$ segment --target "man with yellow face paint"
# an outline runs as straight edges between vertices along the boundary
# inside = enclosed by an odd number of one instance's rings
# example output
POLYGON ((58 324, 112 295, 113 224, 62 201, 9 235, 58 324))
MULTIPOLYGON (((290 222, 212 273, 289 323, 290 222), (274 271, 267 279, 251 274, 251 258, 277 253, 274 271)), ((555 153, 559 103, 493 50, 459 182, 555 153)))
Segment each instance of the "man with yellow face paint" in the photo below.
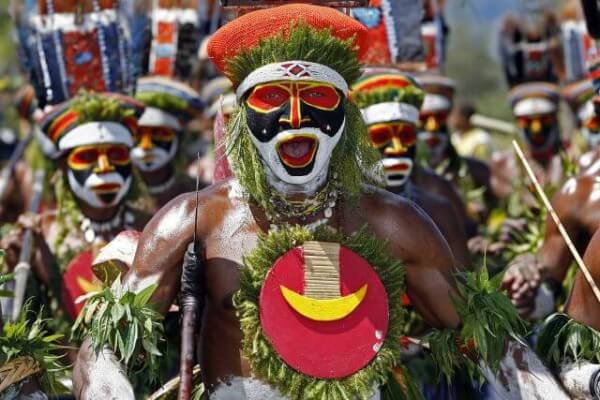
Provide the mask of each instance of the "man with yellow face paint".
POLYGON ((134 137, 134 145, 131 152, 132 162, 139 172, 155 204, 157 210, 173 198, 182 193, 194 190, 194 181, 180 170, 177 165, 177 159, 184 137, 186 124, 199 111, 201 102, 197 93, 187 85, 165 77, 152 76, 139 79, 136 94, 136 98, 145 104, 146 108, 139 121, 139 127, 134 137))
MULTIPOLYGON (((470 215, 476 219, 482 220, 495 202, 495 197, 491 189, 490 178, 490 169, 486 164, 474 158, 460 156, 451 141, 448 125, 448 118, 452 109, 455 86, 451 79, 440 75, 424 74, 416 78, 426 92, 425 98, 420 110, 418 139, 427 150, 426 163, 439 174, 454 183, 465 199, 471 199, 467 205, 470 215), (478 192, 482 189, 482 195, 476 200, 472 194, 478 192)), ((426 182, 423 178, 423 185, 428 186, 426 182)), ((417 174, 417 180, 422 178, 417 174)))
POLYGON ((560 92, 555 85, 543 82, 532 82, 515 86, 509 93, 509 98, 514 116, 520 129, 528 151, 530 159, 534 161, 537 168, 538 177, 542 184, 549 183, 556 185, 560 184, 563 176, 563 171, 560 152, 563 147, 558 120, 558 106, 560 99, 560 92))

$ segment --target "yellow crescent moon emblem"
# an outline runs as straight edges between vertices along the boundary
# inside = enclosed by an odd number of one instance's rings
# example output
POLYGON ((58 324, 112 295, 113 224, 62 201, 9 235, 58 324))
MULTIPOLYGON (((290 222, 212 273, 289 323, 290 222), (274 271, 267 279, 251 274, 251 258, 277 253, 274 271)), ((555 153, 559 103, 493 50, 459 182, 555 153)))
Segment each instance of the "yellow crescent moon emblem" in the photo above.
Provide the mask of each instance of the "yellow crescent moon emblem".
POLYGON ((101 286, 87 280, 80 276, 79 275, 76 279, 78 286, 82 289, 84 293, 89 293, 102 290, 101 286))
POLYGON ((354 311, 363 300, 367 292, 368 285, 364 284, 361 288, 352 294, 334 299, 322 299, 324 300, 310 298, 299 294, 289 289, 284 286, 280 286, 281 291, 284 298, 291 307, 300 314, 309 319, 319 321, 334 321, 342 319, 354 311))

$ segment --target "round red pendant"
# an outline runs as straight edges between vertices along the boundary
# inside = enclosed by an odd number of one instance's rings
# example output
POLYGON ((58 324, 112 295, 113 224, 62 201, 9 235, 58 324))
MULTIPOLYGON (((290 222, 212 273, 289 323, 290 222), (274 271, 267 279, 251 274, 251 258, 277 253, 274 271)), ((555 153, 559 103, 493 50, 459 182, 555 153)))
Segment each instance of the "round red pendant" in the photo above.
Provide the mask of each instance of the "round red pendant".
POLYGON ((304 316, 291 306, 282 294, 282 286, 300 295, 304 294, 304 259, 302 247, 298 247, 290 250, 278 259, 268 273, 260 293, 260 318, 263 331, 279 356, 292 368, 308 376, 324 379, 341 378, 348 376, 365 367, 376 355, 383 343, 387 334, 389 318, 387 293, 379 277, 366 260, 353 251, 341 246, 339 252, 340 297, 357 293, 367 284, 366 293, 357 306, 346 316, 338 320, 324 321, 315 320, 304 316))

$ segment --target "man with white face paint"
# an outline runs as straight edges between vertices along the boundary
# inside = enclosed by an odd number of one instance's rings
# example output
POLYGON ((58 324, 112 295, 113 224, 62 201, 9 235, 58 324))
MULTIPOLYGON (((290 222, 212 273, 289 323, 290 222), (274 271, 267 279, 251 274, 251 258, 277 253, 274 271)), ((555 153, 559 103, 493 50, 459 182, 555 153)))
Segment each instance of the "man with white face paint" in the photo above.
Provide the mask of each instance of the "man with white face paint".
MULTIPOLYGON (((135 183, 129 151, 133 145, 132 134, 137 127, 137 120, 143 109, 143 105, 128 97, 115 94, 92 94, 82 93, 71 100, 53 107, 43 115, 39 123, 39 136, 44 138, 48 152, 59 167, 61 174, 55 188, 59 218, 44 220, 43 231, 37 245, 47 254, 42 260, 44 265, 38 266, 36 270, 42 282, 48 284, 51 263, 56 260, 63 276, 63 294, 64 306, 69 316, 75 318, 82 305, 75 304, 75 299, 95 287, 91 266, 92 249, 96 249, 111 240, 116 234, 125 229, 141 229, 147 218, 126 204, 135 183)), ((16 251, 20 246, 21 234, 15 234, 3 238, 2 246, 16 251)))
MULTIPOLYGON (((197 339, 204 386, 211 399, 304 399, 343 398, 382 399, 382 386, 389 382, 400 355, 398 343, 404 323, 401 300, 405 281, 415 308, 430 325, 445 330, 442 335, 452 354, 439 355, 463 360, 462 351, 474 338, 460 327, 462 317, 465 325, 488 324, 487 316, 502 321, 492 335, 483 335, 487 348, 502 349, 506 339, 520 331, 520 323, 508 306, 475 312, 469 305, 455 306, 453 299, 460 297, 452 277, 453 265, 452 253, 432 221, 411 202, 373 185, 373 179, 364 176, 365 171, 381 180, 377 167, 380 158, 369 142, 359 109, 348 98, 348 89, 360 76, 359 55, 366 50, 365 27, 336 9, 304 4, 292 4, 248 13, 220 28, 212 37, 207 50, 214 64, 233 81, 239 101, 227 130, 226 145, 234 176, 202 191, 178 197, 157 213, 143 231, 133 265, 124 278, 125 287, 136 292, 157 284, 149 301, 165 313, 180 288, 183 255, 195 237, 204 255, 197 263, 204 273, 205 291, 197 297, 210 299, 203 313, 203 326, 197 339)), ((82 344, 75 369, 74 388, 78 399, 115 397, 113 388, 128 384, 126 379, 108 382, 106 372, 120 368, 113 358, 108 366, 89 339, 82 344)), ((402 366, 402 383, 385 387, 395 397, 408 390, 417 390, 411 377, 402 366)), ((483 304, 508 301, 496 293, 483 304)), ((546 379, 528 373, 530 380, 546 379)), ((116 398, 133 399, 133 393, 116 398)), ((503 356, 497 353, 485 362, 503 356)), ((105 354, 111 351, 100 342, 105 354)), ((113 335, 108 329, 100 335, 113 335)))
POLYGON ((563 178, 563 171, 560 153, 563 147, 558 119, 558 109, 560 98, 560 93, 558 87, 552 84, 543 82, 531 82, 516 86, 509 92, 508 96, 515 119, 522 133, 522 137, 526 144, 527 154, 542 184, 548 184, 559 185, 563 178))
MULTIPOLYGON (((470 216, 478 220, 482 220, 495 203, 495 198, 490 185, 490 170, 486 164, 475 158, 460 156, 451 141, 448 126, 448 118, 453 106, 453 99, 455 88, 454 82, 450 79, 440 75, 424 74, 417 77, 417 80, 426 93, 420 113, 418 140, 428 149, 426 163, 439 174, 454 183, 466 202, 469 197, 471 202, 467 206, 470 216), (480 189, 484 189, 480 199, 475 200, 471 194, 480 189)), ((420 180, 419 173, 415 179, 420 180)))
POLYGON ((138 169, 143 180, 158 209, 179 194, 193 190, 195 186, 194 181, 181 171, 178 171, 176 163, 186 124, 193 116, 199 112, 201 102, 197 93, 191 88, 184 84, 171 79, 157 76, 140 78, 137 85, 136 98, 145 104, 146 108, 139 120, 139 126, 134 136, 134 146, 131 152, 131 156, 134 166, 138 169))
POLYGON ((384 171, 386 189, 392 192, 408 198, 424 209, 441 231, 451 248, 458 266, 468 267, 468 253, 466 245, 465 221, 462 221, 449 200, 433 192, 426 192, 413 181, 417 136, 417 124, 419 120, 419 110, 425 93, 413 77, 396 69, 388 68, 366 68, 361 79, 352 87, 352 98, 360 108, 373 146, 381 152, 384 171))

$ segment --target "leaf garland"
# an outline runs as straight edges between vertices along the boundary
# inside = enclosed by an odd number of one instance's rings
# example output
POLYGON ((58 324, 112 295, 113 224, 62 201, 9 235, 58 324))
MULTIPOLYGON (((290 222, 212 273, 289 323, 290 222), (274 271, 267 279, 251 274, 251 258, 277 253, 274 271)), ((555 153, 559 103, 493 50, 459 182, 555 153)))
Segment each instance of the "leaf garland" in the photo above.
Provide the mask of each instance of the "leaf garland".
POLYGON ((78 338, 91 337, 93 350, 99 353, 107 343, 125 365, 128 375, 136 387, 145 383, 156 383, 160 377, 163 352, 158 349, 164 342, 164 336, 163 316, 148 303, 157 286, 151 285, 136 294, 125 289, 119 276, 109 287, 105 287, 102 291, 91 293, 87 296, 86 303, 79 315, 72 328, 72 337, 78 338))
POLYGON ((450 382, 456 369, 466 366, 471 378, 478 376, 481 383, 483 378, 478 372, 478 365, 470 358, 465 356, 465 350, 475 350, 479 359, 495 373, 499 368, 500 362, 503 357, 507 338, 517 338, 526 334, 527 330, 525 322, 519 318, 517 312, 506 295, 499 290, 503 274, 497 274, 494 278, 490 279, 486 268, 482 268, 478 271, 461 273, 457 277, 457 283, 458 295, 453 296, 452 300, 462 322, 460 330, 451 329, 435 330, 426 337, 431 349, 431 356, 438 368, 440 375, 444 375, 450 382))
POLYGON ((371 395, 375 385, 382 385, 388 381, 389 374, 400 358, 400 347, 398 341, 402 334, 405 312, 400 301, 405 285, 405 271, 402 264, 388 255, 386 251, 387 243, 366 232, 365 227, 348 238, 328 227, 322 226, 311 232, 304 227, 297 226, 284 226, 259 236, 258 244, 252 253, 244 257, 239 290, 234 297, 234 301, 243 334, 242 351, 252 365, 253 373, 278 388, 282 394, 292 399, 326 399, 330 400, 365 399, 371 395), (339 243, 365 258, 378 274, 386 290, 389 306, 389 330, 382 347, 373 360, 361 370, 350 376, 342 379, 320 379, 304 375, 291 368, 279 357, 262 330, 259 315, 259 296, 266 275, 277 259, 287 251, 305 242, 314 240, 339 243))
POLYGON ((368 91, 356 91, 352 93, 352 99, 361 110, 372 105, 387 102, 394 102, 410 104, 420 109, 424 99, 425 93, 419 86, 408 86, 403 88, 391 88, 379 89, 368 91))
POLYGON ((586 325, 579 323, 565 314, 561 313, 556 313, 551 315, 545 320, 540 333, 537 344, 537 352, 553 367, 557 367, 564 358, 575 361, 584 360, 594 363, 600 363, 600 332, 586 325))
POLYGON ((0 334, 0 366, 22 357, 31 357, 41 369, 41 384, 45 392, 52 394, 60 393, 63 388, 59 381, 62 377, 66 376, 66 367, 59 361, 63 356, 58 354, 61 347, 57 342, 64 336, 60 334, 49 334, 45 327, 46 321, 38 314, 31 323, 29 304, 26 304, 18 320, 5 323, 0 334))

